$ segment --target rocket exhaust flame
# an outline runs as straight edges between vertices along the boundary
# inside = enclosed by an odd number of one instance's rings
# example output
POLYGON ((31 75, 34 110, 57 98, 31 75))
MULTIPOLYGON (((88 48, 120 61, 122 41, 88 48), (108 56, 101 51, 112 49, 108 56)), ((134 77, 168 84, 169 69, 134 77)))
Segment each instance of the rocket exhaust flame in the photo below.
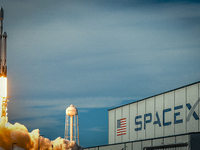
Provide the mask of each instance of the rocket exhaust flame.
POLYGON ((7 78, 5 77, 0 77, 0 109, 1 107, 0 116, 2 119, 3 117, 5 121, 5 125, 7 122, 7 101, 8 103, 7 96, 7 78))

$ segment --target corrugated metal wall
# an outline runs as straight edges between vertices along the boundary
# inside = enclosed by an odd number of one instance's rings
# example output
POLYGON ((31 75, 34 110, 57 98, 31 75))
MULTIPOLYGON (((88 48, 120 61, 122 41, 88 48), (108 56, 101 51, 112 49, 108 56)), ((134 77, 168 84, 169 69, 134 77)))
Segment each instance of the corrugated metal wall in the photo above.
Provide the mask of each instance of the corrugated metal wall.
MULTIPOLYGON (((102 146, 95 147, 83 149, 86 150, 191 150, 190 147, 190 136, 188 133, 187 135, 183 135, 167 137, 163 138, 151 139, 138 141, 132 142, 115 144, 102 146)), ((200 134, 198 134, 198 137, 200 137, 200 134)))
MULTIPOLYGON (((200 97, 200 83, 197 83, 187 86, 158 95, 149 98, 117 108, 109 110, 109 144, 139 140, 174 135, 195 132, 200 132, 200 124, 199 120, 200 112, 200 106, 198 100, 200 97), (121 119, 126 117, 126 134, 124 135, 117 136, 117 120, 121 119), (194 113, 196 113, 196 117, 195 119, 194 113)), ((148 145, 148 143, 143 143, 148 145)))

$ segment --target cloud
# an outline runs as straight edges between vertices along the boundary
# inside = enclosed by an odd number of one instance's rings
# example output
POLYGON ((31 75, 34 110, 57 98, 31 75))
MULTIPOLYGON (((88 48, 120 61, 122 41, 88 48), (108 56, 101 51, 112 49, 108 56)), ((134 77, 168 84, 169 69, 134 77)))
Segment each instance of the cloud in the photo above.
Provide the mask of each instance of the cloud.
POLYGON ((95 97, 108 99, 111 97, 120 97, 119 99, 142 97, 138 94, 143 88, 145 82, 145 87, 150 87, 153 82, 157 82, 157 87, 163 83, 162 79, 177 81, 177 77, 187 72, 186 79, 189 83, 189 75, 195 80, 199 78, 196 72, 189 72, 192 66, 194 71, 199 62, 197 58, 198 50, 198 42, 199 34, 191 34, 198 33, 198 19, 199 15, 198 4, 176 3, 161 3, 150 5, 150 4, 138 7, 134 6, 123 9, 117 7, 113 4, 114 8, 110 9, 111 5, 106 5, 106 1, 102 2, 100 7, 93 3, 89 3, 81 2, 80 4, 71 1, 63 5, 55 5, 53 10, 49 8, 53 7, 49 3, 47 7, 43 8, 44 3, 40 3, 32 4, 26 3, 22 6, 13 7, 16 13, 21 13, 19 20, 23 22, 23 26, 17 26, 9 31, 10 40, 8 57, 13 58, 8 60, 9 68, 9 76, 15 80, 11 86, 12 94, 23 96, 29 99, 48 99, 48 96, 58 101, 64 101, 61 99, 66 99, 70 100, 74 98, 81 101, 91 96, 96 103, 95 97), (21 12, 28 12, 23 14, 16 9, 21 7, 21 12), (62 13, 54 11, 57 7, 62 13), (34 12, 26 10, 31 7, 34 12), (24 17, 30 15, 30 20, 24 17), (49 17, 53 14, 55 19, 49 17), (173 73, 176 78, 171 78, 173 73), (43 12, 48 10, 49 14, 43 12), (104 5, 109 6, 104 9, 104 5), (191 19, 196 21, 189 21, 191 19), (191 26, 196 28, 189 28, 191 26))
MULTIPOLYGON (((88 112, 83 110, 86 108, 102 108, 106 107, 107 108, 116 106, 116 104, 120 105, 120 104, 124 99, 108 97, 88 97, 84 98, 60 99, 54 100, 54 97, 52 100, 48 99, 38 99, 38 98, 30 100, 31 99, 21 100, 13 100, 11 104, 9 104, 9 110, 13 110, 9 112, 9 116, 13 119, 22 119, 24 118, 29 121, 30 120, 37 120, 36 123, 39 122, 46 122, 48 125, 48 118, 51 116, 56 116, 62 114, 62 116, 65 116, 65 112, 66 108, 70 106, 72 103, 79 109, 81 109, 80 113, 86 112, 88 112)), ((56 123, 56 117, 49 122, 54 122, 55 125, 56 123)), ((33 122, 35 121, 30 121, 33 122)))
POLYGON ((1 138, 0 149, 4 150, 13 148, 12 149, 17 147, 17 149, 28 149, 32 150, 35 149, 39 149, 39 147, 42 149, 49 149, 53 147, 54 147, 55 150, 67 149, 71 148, 72 149, 83 149, 77 145, 75 141, 70 141, 66 139, 63 139, 59 137, 53 141, 50 141, 49 139, 42 137, 39 132, 39 129, 34 129, 30 134, 25 126, 18 123, 13 124, 15 125, 10 124, 9 123, 7 127, 5 127, 5 122, 2 121, 4 120, 0 120, 0 129, 1 131, 0 136, 1 138), (39 145, 40 143, 40 147, 39 145))
POLYGON ((103 129, 101 128, 103 127, 94 127, 89 129, 90 131, 101 132, 105 132, 107 130, 103 129))
POLYGON ((194 82, 198 81, 200 77, 199 67, 200 61, 199 59, 200 17, 199 3, 187 1, 166 1, 158 2, 153 0, 149 2, 143 1, 107 1, 103 0, 99 1, 59 1, 59 3, 45 1, 7 1, 2 4, 5 12, 4 27, 8 34, 8 92, 11 97, 9 105, 9 118, 26 120, 28 117, 40 122, 43 117, 46 122, 58 125, 60 120, 54 119, 61 114, 64 114, 65 109, 72 103, 83 110, 88 110, 88 108, 101 108, 114 107, 123 104, 125 100, 131 101, 141 99, 194 82), (51 117, 56 117, 50 121, 47 120, 51 117))

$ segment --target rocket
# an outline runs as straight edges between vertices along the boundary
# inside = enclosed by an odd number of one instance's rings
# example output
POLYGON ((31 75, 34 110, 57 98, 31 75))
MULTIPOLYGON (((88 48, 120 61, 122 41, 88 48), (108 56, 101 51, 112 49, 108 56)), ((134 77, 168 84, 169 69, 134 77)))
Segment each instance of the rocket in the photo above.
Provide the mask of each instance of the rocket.
POLYGON ((5 31, 3 34, 3 26, 4 12, 2 7, 0 7, 0 119, 4 118, 4 123, 6 124, 8 120, 7 113, 7 104, 8 100, 7 93, 7 66, 6 61, 7 41, 7 35, 5 31))
POLYGON ((7 77, 7 67, 6 60, 7 44, 7 35, 5 31, 3 34, 3 26, 4 12, 2 7, 0 7, 0 77, 3 76, 3 77, 7 77))

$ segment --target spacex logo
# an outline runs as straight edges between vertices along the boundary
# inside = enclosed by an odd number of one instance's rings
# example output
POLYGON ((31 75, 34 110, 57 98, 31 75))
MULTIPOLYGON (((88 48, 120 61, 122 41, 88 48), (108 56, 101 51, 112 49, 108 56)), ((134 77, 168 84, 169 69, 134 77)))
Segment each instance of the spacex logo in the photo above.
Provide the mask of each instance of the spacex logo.
MULTIPOLYGON (((157 125, 158 127, 167 126, 174 124, 178 124, 183 123, 184 119, 180 117, 181 112, 179 110, 183 109, 184 107, 183 105, 178 105, 180 106, 176 106, 173 108, 168 108, 163 110, 161 114, 157 113, 159 112, 157 110, 154 115, 156 117, 154 118, 152 113, 147 113, 143 115, 141 115, 135 116, 135 123, 134 121, 135 126, 134 130, 137 131, 146 130, 146 125, 149 124, 157 125), (173 113, 168 113, 174 110, 173 117, 172 115, 171 119, 165 119, 170 117, 168 116, 172 114, 173 113), (162 117, 159 116, 163 115, 162 116, 162 117), (166 117, 167 116, 169 117, 166 117)), ((189 112, 186 118, 186 122, 189 122, 192 116, 195 120, 199 120, 199 117, 195 111, 195 109, 198 105, 200 101, 200 97, 195 103, 193 106, 189 103, 187 103, 185 107, 190 111, 189 112)), ((117 120, 117 136, 124 135, 126 134, 126 118, 122 118, 117 120)))
MULTIPOLYGON (((133 130, 138 131, 139 131, 143 129, 146 130, 146 125, 149 124, 158 125, 159 127, 164 126, 168 126, 172 124, 172 123, 175 124, 183 123, 183 118, 179 118, 181 117, 180 114, 181 114, 179 110, 184 108, 183 104, 178 106, 173 107, 175 108, 168 108, 163 110, 161 114, 159 114, 157 110, 155 113, 155 118, 153 121, 153 117, 152 113, 149 113, 142 115, 135 116, 135 124, 136 128, 133 130), (172 111, 173 110, 175 110, 173 114, 173 116, 171 120, 169 119, 167 121, 166 117, 167 116, 172 115, 168 113, 172 111), (160 117, 162 114, 162 118, 160 117)), ((189 113, 186 118, 186 122, 189 122, 192 116, 195 120, 199 120, 199 117, 195 111, 195 109, 198 105, 200 101, 200 97, 195 103, 192 107, 190 103, 186 103, 186 107, 189 111, 189 113)), ((121 119, 117 120, 117 136, 126 134, 126 118, 121 119)), ((167 117, 168 118, 170 117, 167 117)))
MULTIPOLYGON (((151 120, 153 119, 152 115, 153 117, 152 113, 148 113, 143 115, 145 116, 140 115, 136 116, 135 119, 135 125, 138 127, 134 129, 136 130, 134 131, 139 131, 143 129, 145 130, 147 124, 152 123, 154 125, 158 125, 159 127, 164 126, 168 126, 172 124, 172 120, 174 124, 176 124, 183 123, 183 119, 180 118, 180 111, 177 110, 183 109, 183 105, 178 105, 180 106, 175 106, 174 108, 168 108, 163 110, 162 113, 163 114, 159 114, 158 111, 156 111, 155 116, 155 120, 151 120), (171 118, 174 118, 170 120, 168 120, 167 121, 166 116, 171 115, 168 113, 172 111, 172 109, 176 110, 171 118), (162 120, 159 118, 161 118, 160 115, 162 115, 162 120)), ((190 103, 185 104, 187 105, 186 106, 189 111, 189 113, 187 117, 186 118, 186 122, 188 122, 193 115, 193 117, 195 120, 199 120, 199 117, 195 111, 195 109, 199 103, 200 99, 200 97, 195 103, 192 107, 190 103)))

